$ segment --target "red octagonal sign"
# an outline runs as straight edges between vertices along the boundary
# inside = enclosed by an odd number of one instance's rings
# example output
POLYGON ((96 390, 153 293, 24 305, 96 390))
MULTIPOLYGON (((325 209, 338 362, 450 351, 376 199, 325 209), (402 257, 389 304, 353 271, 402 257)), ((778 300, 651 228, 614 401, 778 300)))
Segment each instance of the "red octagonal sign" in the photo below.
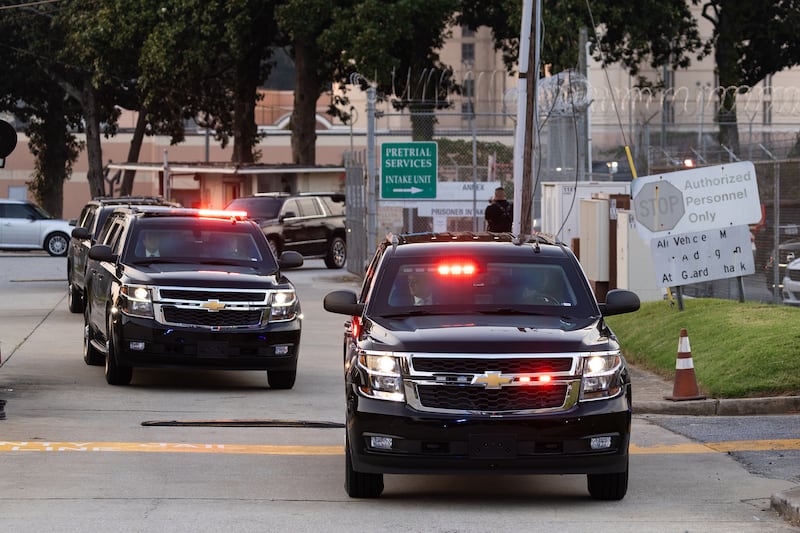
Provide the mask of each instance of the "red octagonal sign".
POLYGON ((652 232, 668 231, 674 228, 685 214, 684 200, 683 193, 671 183, 665 180, 644 184, 633 199, 635 219, 652 232))

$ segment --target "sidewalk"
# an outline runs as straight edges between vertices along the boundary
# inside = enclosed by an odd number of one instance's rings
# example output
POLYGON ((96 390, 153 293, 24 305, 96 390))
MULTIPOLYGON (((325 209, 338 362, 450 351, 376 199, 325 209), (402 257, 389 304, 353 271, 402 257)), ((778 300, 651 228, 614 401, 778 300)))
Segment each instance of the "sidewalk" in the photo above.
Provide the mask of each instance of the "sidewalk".
POLYGON ((788 396, 759 398, 719 399, 708 398, 703 400, 671 401, 664 398, 673 394, 673 383, 649 371, 629 365, 633 390, 633 414, 656 414, 712 416, 759 415, 800 413, 800 396, 788 396))
MULTIPOLYGON (((696 415, 708 416, 721 415, 759 415, 800 413, 800 397, 796 396, 759 398, 729 399, 713 399, 678 401, 665 400, 665 397, 672 395, 674 384, 649 371, 629 365, 633 390, 633 414, 696 415)), ((790 490, 777 493, 771 495, 771 507, 787 521, 794 525, 800 526, 800 486, 790 490)))

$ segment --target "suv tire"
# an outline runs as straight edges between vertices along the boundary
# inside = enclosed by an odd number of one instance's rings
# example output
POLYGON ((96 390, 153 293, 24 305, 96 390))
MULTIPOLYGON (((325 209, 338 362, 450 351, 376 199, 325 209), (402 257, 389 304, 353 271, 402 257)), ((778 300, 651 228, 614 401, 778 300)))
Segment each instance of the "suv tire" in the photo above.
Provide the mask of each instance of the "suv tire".
POLYGON ((329 244, 328 251, 324 260, 326 266, 330 269, 339 269, 343 268, 346 262, 346 244, 343 238, 336 236, 331 239, 329 244))
POLYGON ((287 390, 293 388, 296 380, 296 369, 288 371, 268 371, 267 377, 270 388, 275 389, 287 390))
POLYGON ((364 473, 353 470, 350 450, 349 437, 345 445, 346 472, 345 479, 345 490, 350 497, 357 498, 377 498, 383 493, 384 485, 383 474, 364 473))
POLYGON ((103 365, 105 360, 104 355, 93 346, 92 341, 94 336, 88 316, 88 309, 84 309, 85 314, 83 342, 83 357, 85 364, 92 366, 98 366, 103 365))
POLYGON ((604 474, 591 474, 587 475, 587 485, 590 495, 595 499, 609 501, 623 499, 627 492, 629 469, 627 466, 625 471, 620 473, 604 474))
POLYGON ((107 329, 107 353, 105 361, 105 377, 108 384, 115 385, 128 385, 132 378, 132 367, 128 366, 123 366, 118 363, 116 356, 116 346, 112 320, 109 315, 107 329))
POLYGON ((74 284, 70 275, 70 279, 68 282, 68 308, 71 313, 82 313, 85 307, 82 290, 74 284))

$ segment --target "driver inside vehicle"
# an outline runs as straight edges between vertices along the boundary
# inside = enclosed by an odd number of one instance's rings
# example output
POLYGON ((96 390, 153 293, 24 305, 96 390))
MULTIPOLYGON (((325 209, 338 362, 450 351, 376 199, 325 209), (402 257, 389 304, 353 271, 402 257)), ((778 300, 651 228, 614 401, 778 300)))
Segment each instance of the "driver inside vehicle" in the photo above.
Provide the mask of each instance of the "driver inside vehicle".
POLYGON ((161 257, 160 244, 160 238, 154 231, 149 231, 144 233, 142 241, 144 248, 144 257, 161 257))
POLYGON ((413 299, 413 305, 417 306, 424 305, 431 305, 434 303, 433 294, 433 284, 429 274, 421 272, 419 273, 413 273, 408 276, 408 281, 409 291, 413 299))

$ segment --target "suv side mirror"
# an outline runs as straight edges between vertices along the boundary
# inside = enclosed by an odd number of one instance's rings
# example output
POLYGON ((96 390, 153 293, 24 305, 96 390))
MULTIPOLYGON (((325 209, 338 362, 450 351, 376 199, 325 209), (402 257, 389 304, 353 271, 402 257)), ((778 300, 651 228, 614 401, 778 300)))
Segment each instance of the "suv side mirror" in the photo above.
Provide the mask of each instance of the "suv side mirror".
POLYGON ((281 269, 287 269, 296 268, 302 266, 304 262, 303 256, 299 252, 293 251, 283 251, 278 259, 278 264, 281 269))
POLYGON ((608 292, 606 296, 606 302, 599 304, 601 312, 605 316, 620 314, 636 311, 640 308, 640 302, 639 298, 634 292, 622 289, 613 289, 608 292))
POLYGON ((71 231, 71 236, 77 239, 82 240, 87 240, 92 236, 87 228, 80 227, 76 227, 71 231))
POLYGON ((88 254, 89 258, 99 261, 106 262, 116 262, 117 257, 112 251, 111 247, 107 245, 103 244, 98 244, 91 247, 88 254))
POLYGON ((329 293, 324 297, 323 306, 327 311, 350 316, 362 316, 365 305, 357 302, 357 296, 355 292, 346 290, 340 290, 329 293))

